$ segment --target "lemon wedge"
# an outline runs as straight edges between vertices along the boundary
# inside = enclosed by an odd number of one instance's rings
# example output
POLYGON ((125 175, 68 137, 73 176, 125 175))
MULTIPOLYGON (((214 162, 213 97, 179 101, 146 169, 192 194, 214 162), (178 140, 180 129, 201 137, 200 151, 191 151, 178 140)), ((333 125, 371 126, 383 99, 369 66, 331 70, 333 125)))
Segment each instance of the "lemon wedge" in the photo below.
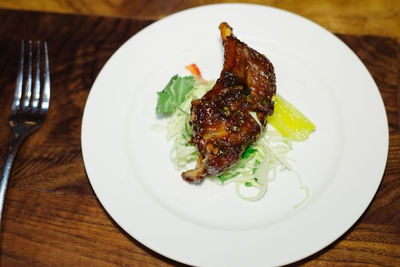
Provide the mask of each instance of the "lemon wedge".
POLYGON ((291 140, 299 141, 307 139, 310 133, 315 130, 316 126, 302 113, 295 107, 281 96, 276 94, 273 99, 275 103, 273 115, 269 116, 267 120, 272 126, 284 136, 293 139, 291 140))

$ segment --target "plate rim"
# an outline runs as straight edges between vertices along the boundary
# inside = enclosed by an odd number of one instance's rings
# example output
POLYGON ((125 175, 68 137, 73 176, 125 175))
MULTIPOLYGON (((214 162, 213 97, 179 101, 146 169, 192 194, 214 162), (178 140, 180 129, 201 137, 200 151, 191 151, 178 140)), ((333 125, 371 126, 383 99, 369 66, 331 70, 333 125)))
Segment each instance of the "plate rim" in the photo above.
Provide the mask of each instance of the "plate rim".
MULTIPOLYGON (((144 28, 134 35, 120 47, 106 63, 94 82, 89 94, 83 115, 81 134, 81 138, 82 154, 85 167, 90 183, 100 202, 112 218, 116 222, 130 235, 141 243, 153 250, 161 254, 174 260, 188 264, 194 264, 189 261, 184 261, 178 256, 174 255, 170 255, 162 249, 156 248, 144 240, 140 240, 130 232, 126 231, 125 227, 123 227, 113 215, 114 213, 107 210, 108 203, 103 203, 103 199, 98 194, 94 180, 90 177, 88 164, 89 164, 87 143, 84 141, 89 137, 85 136, 87 124, 87 109, 92 98, 93 98, 94 90, 97 81, 103 70, 113 57, 123 48, 126 43, 130 42, 139 34, 141 34, 146 31, 150 27, 155 27, 173 16, 178 16, 206 8, 215 8, 231 6, 242 7, 250 6, 258 8, 263 8, 293 15, 311 23, 316 26, 322 29, 342 44, 344 44, 355 56, 355 53, 339 38, 319 25, 305 18, 291 12, 272 7, 250 4, 235 3, 231 4, 215 4, 202 6, 184 10, 166 17, 151 24, 144 28)), ((350 229, 353 224, 360 218, 372 201, 379 187, 382 177, 381 177, 374 193, 366 205, 362 210, 359 215, 354 216, 358 218, 346 229, 332 240, 321 247, 318 248, 308 254, 283 264, 292 263, 305 258, 323 249, 339 238, 350 229)), ((388 153, 389 138, 388 131, 386 110, 382 98, 381 99, 384 111, 384 115, 387 129, 386 133, 387 137, 385 141, 386 153, 382 171, 381 170, 382 176, 385 169, 388 153)), ((371 77, 380 97, 379 89, 376 85, 373 78, 361 60, 356 55, 356 57, 371 77)))

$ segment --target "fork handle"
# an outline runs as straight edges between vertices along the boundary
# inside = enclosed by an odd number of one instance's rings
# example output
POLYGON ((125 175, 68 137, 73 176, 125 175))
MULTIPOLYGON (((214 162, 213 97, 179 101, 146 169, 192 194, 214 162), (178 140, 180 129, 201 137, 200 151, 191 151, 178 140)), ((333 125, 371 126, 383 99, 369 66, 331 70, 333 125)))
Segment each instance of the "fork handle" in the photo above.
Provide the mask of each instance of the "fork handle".
POLYGON ((13 135, 9 143, 5 161, 1 176, 0 187, 0 230, 1 228, 1 222, 6 193, 8 182, 11 172, 16 156, 21 144, 22 144, 24 137, 25 136, 21 135, 13 134, 13 135))

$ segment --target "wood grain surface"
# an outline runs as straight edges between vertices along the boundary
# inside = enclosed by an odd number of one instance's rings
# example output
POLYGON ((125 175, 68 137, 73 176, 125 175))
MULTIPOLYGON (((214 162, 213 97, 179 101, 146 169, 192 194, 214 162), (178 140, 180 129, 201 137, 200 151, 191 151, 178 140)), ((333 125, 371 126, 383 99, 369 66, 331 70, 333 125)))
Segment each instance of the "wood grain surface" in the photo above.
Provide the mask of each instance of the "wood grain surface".
POLYGON ((29 10, 54 12, 78 14, 123 17, 139 19, 157 19, 184 9, 208 4, 232 2, 244 2, 271 6, 290 11, 308 18, 316 22, 331 31, 337 33, 365 35, 372 35, 387 36, 400 38, 400 2, 397 0, 337 0, 284 0, 225 0, 221 1, 211 0, 137 0, 133 1, 123 0, 82 0, 78 1, 68 0, 44 0, 40 1, 22 0, 0 0, 0 8, 5 8, 29 10))
MULTIPOLYGON (((176 266, 180 264, 151 251, 129 236, 107 215, 92 190, 84 169, 80 144, 80 132, 83 109, 93 81, 106 61, 120 45, 139 30, 151 23, 156 16, 149 16, 150 20, 136 19, 104 18, 96 16, 72 15, 0 10, 0 152, 5 151, 10 132, 6 123, 14 90, 19 46, 22 39, 47 40, 49 44, 52 80, 52 101, 47 120, 41 129, 26 140, 18 156, 12 175, 6 200, 0 239, 1 266, 176 266)), ((308 258, 294 264, 304 266, 400 266, 400 63, 400 47, 395 37, 361 36, 339 34, 340 38, 352 48, 365 64, 377 83, 386 108, 390 130, 389 151, 388 161, 381 185, 372 203, 358 222, 345 234, 327 248, 308 258)))

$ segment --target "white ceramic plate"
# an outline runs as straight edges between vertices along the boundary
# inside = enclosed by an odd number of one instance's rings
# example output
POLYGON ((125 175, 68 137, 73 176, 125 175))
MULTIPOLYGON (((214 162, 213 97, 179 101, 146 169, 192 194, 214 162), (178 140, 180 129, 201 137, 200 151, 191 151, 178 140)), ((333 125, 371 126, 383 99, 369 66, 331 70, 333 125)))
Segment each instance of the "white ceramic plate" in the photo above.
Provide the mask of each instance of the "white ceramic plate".
POLYGON ((82 127, 82 147, 85 166, 92 186, 102 204, 116 222, 128 233, 137 240, 158 253, 184 263, 203 266, 262 266, 287 264, 304 258, 324 248, 345 233, 363 213, 371 201, 381 181, 388 153, 388 130, 386 114, 380 94, 370 74, 354 53, 340 40, 319 26, 301 17, 278 9, 246 4, 220 4, 191 9, 172 15, 154 23, 132 37, 111 57, 95 81, 86 104, 82 127), (234 185, 219 186, 207 180, 200 186, 191 185, 182 180, 169 158, 170 145, 164 134, 151 131, 150 127, 158 122, 155 113, 157 97, 156 92, 162 90, 173 74, 186 74, 184 66, 196 62, 206 79, 217 79, 222 66, 223 52, 218 26, 221 21, 229 22, 238 38, 268 57, 275 66, 278 92, 300 109, 316 124, 317 129, 306 142, 295 143, 290 156, 295 160, 294 167, 310 190, 310 198, 298 209, 292 208, 305 196, 294 174, 282 172, 270 186, 266 196, 258 202, 246 202, 235 196, 234 185))

